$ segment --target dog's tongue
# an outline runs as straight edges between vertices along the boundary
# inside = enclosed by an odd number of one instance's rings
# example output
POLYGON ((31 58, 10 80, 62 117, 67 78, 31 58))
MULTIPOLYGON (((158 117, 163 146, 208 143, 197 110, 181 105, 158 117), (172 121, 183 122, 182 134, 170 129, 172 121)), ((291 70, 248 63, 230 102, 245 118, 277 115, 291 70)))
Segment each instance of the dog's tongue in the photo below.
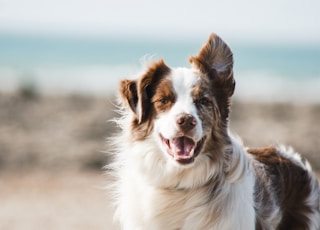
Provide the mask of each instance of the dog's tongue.
POLYGON ((173 139, 171 145, 172 143, 172 150, 173 150, 175 154, 174 154, 176 158, 182 158, 180 159, 189 158, 193 156, 193 154, 195 146, 195 142, 191 139, 187 137, 179 137, 173 139))

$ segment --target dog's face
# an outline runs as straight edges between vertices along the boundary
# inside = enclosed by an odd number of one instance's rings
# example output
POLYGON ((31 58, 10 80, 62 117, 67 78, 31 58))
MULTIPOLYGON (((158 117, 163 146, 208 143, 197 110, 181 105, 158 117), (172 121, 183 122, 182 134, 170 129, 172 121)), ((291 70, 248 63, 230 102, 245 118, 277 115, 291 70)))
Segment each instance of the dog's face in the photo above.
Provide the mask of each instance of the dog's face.
POLYGON ((121 82, 120 87, 121 98, 128 109, 132 111, 132 121, 131 126, 132 138, 136 141, 142 141, 147 138, 154 138, 165 156, 171 161, 180 166, 192 166, 198 156, 202 154, 213 160, 216 158, 215 153, 220 152, 222 146, 228 142, 227 127, 229 111, 230 98, 233 93, 235 84, 232 71, 233 63, 232 53, 228 46, 216 35, 212 34, 207 42, 200 51, 198 55, 191 57, 190 62, 193 68, 169 68, 162 60, 151 65, 143 75, 137 80, 125 80, 121 82))

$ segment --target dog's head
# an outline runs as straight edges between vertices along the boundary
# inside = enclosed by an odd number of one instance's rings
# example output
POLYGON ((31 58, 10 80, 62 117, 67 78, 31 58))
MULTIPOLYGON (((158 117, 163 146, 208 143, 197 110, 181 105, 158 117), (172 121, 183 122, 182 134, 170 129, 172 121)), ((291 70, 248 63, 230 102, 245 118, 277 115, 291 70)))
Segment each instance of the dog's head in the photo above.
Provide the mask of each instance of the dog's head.
POLYGON ((120 93, 123 103, 127 109, 131 111, 132 116, 131 131, 133 140, 138 141, 142 141, 148 138, 155 138, 164 155, 171 159, 176 165, 192 165, 199 155, 204 155, 210 159, 214 160, 221 151, 224 145, 229 143, 227 130, 230 102, 230 98, 234 92, 235 82, 233 76, 233 56, 231 50, 221 38, 212 33, 208 40, 197 55, 190 58, 191 68, 170 68, 161 60, 151 65, 138 80, 123 80, 120 85, 120 93))

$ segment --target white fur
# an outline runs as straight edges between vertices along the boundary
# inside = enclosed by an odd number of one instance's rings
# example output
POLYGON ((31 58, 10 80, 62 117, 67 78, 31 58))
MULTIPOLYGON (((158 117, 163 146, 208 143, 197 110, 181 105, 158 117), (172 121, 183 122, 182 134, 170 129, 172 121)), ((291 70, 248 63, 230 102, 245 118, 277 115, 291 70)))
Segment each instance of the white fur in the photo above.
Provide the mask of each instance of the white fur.
MULTIPOLYGON (((176 122, 178 115, 184 113, 192 115, 196 120, 197 124, 193 132, 193 138, 196 142, 201 140, 203 136, 203 132, 200 119, 198 115, 196 107, 191 96, 192 89, 197 82, 200 78, 195 71, 185 68, 178 68, 172 70, 171 77, 174 89, 177 97, 176 101, 173 106, 168 112, 160 114, 155 123, 154 130, 154 139, 158 140, 159 144, 164 152, 166 151, 165 147, 159 142, 161 141, 158 137, 160 133, 165 139, 171 139, 175 137, 179 131, 176 122)), ((165 156, 169 157, 168 155, 165 156)))
POLYGON ((220 165, 212 166, 208 160, 200 158, 196 160, 194 167, 188 168, 180 168, 170 163, 164 158, 161 150, 154 147, 156 146, 151 138, 145 142, 128 146, 127 151, 120 152, 122 155, 129 156, 122 159, 127 167, 121 169, 118 175, 121 182, 118 186, 117 193, 121 198, 118 204, 117 217, 123 225, 122 227, 127 230, 144 229, 179 229, 183 230, 204 229, 235 229, 234 223, 237 223, 237 229, 249 230, 254 228, 255 217, 253 199, 253 192, 254 178, 244 154, 242 146, 233 145, 235 154, 234 164, 230 166, 230 174, 224 179, 225 183, 221 184, 221 190, 215 199, 209 199, 207 190, 202 188, 203 183, 216 176, 220 176, 220 165), (213 216, 216 216, 215 222, 211 220, 213 216))
MULTIPOLYGON (((177 68, 172 71, 171 75, 174 89, 177 97, 176 101, 173 106, 167 113, 161 114, 155 123, 155 131, 161 133, 164 137, 168 139, 172 138, 176 135, 178 131, 178 127, 176 125, 176 117, 182 113, 186 113, 194 116, 198 124, 202 123, 201 122, 198 115, 196 107, 191 96, 191 91, 194 86, 200 79, 200 77, 197 77, 194 71, 184 68, 177 68)), ((201 125, 197 125, 195 130, 194 137, 195 140, 198 141, 202 138, 203 131, 201 125)))

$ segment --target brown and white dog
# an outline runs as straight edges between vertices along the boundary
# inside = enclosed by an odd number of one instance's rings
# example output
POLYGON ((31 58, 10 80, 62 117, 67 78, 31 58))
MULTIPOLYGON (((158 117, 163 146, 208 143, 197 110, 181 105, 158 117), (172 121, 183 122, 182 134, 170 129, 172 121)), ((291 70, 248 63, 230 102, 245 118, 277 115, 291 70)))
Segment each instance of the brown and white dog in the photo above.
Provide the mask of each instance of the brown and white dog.
POLYGON ((210 229, 225 230, 278 229, 287 230, 320 229, 319 186, 317 179, 312 174, 310 165, 291 149, 276 147, 249 149, 242 146, 241 142, 232 137, 228 130, 230 99, 234 91, 235 83, 233 76, 233 55, 230 49, 222 39, 213 33, 207 42, 196 56, 190 58, 191 68, 170 68, 162 60, 152 64, 135 80, 123 80, 120 85, 121 118, 116 120, 122 132, 112 140, 115 145, 115 161, 112 166, 116 179, 114 186, 116 202, 116 217, 120 222, 123 229, 130 230, 144 229, 161 230, 203 230, 210 229))

